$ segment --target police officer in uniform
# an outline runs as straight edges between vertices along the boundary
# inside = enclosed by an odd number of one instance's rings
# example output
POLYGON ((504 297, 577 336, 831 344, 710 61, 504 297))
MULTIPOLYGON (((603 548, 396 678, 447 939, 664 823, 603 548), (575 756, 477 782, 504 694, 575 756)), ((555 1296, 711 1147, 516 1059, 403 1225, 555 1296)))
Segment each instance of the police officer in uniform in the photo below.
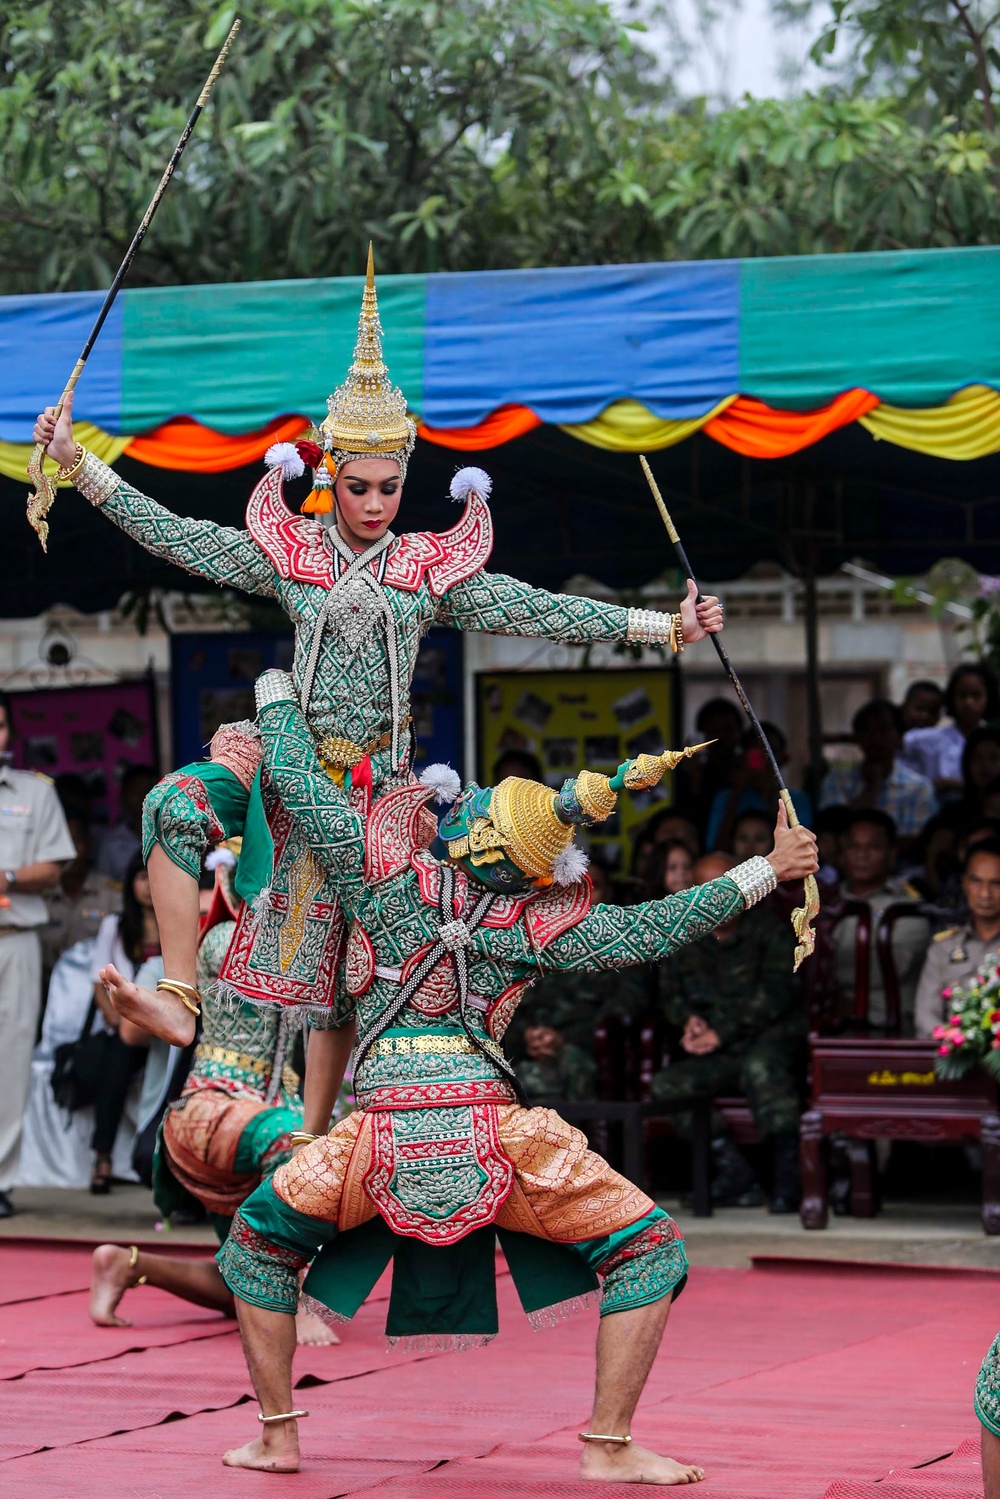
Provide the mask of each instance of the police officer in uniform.
POLYGON ((961 926, 950 928, 937 934, 930 945, 919 981, 915 999, 915 1029, 918 1036, 931 1037, 935 1027, 945 1021, 948 1011, 947 1002, 942 999, 942 990, 967 982, 978 970, 987 954, 1000 949, 1000 842, 989 841, 976 844, 967 854, 962 872, 962 888, 969 911, 969 921, 961 926))
POLYGON ((0 694, 0 1039, 0 1217, 9 1217, 13 1210, 9 1194, 18 1166, 23 1114, 29 1093, 31 1064, 41 1001, 41 952, 38 930, 48 919, 42 893, 56 885, 62 864, 75 856, 74 844, 54 788, 49 778, 11 768, 9 751, 10 718, 8 701, 0 694))

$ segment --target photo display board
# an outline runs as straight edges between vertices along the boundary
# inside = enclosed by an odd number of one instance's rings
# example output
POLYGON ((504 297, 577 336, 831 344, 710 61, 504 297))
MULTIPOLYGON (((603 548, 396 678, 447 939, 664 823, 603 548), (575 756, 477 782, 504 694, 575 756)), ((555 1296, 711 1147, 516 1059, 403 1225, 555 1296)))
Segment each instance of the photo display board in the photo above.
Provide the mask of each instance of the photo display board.
MULTIPOLYGON (((582 767, 611 775, 623 760, 641 753, 659 753, 673 744, 677 716, 675 672, 671 669, 652 669, 482 673, 477 676, 478 781, 491 785, 495 764, 507 750, 525 750, 538 757, 546 782, 555 789, 582 767)), ((671 774, 649 792, 621 795, 613 817, 587 833, 587 840, 613 871, 626 868, 635 830, 658 808, 672 800, 671 774)))
POLYGON ((94 821, 113 827, 120 813, 120 784, 123 773, 132 765, 152 766, 158 772, 154 686, 149 677, 137 681, 20 691, 11 694, 12 744, 15 765, 54 777, 70 772, 81 776, 89 793, 94 821))

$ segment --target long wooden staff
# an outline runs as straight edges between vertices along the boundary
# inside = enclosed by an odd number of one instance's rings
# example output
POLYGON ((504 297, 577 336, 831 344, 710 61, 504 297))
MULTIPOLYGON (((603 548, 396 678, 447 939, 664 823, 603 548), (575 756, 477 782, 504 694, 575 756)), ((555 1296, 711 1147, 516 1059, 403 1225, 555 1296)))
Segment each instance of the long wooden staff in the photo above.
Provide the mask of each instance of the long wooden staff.
MULTIPOLYGON (((201 91, 120 267, 113 280, 85 345, 65 386, 56 409, 57 420, 67 397, 77 384, 114 301, 182 155, 197 121, 207 102, 240 25, 238 18, 230 30, 201 91)), ((44 474, 44 446, 37 444, 26 467, 33 487, 27 498, 27 519, 39 538, 43 551, 47 551, 48 523, 46 517, 55 500, 56 492, 51 479, 44 474)))
MULTIPOLYGON (((720 660, 756 734, 769 763, 791 826, 799 826, 799 819, 771 746, 717 632, 710 637, 720 660)), ((812 925, 820 909, 818 886, 814 876, 810 875, 804 881, 804 906, 794 910, 791 919, 797 940, 794 961, 795 971, 815 947, 815 933, 812 925)), ((640 462, 669 537, 673 545, 684 576, 697 582, 685 550, 645 456, 640 455, 640 462)), ((696 602, 703 600, 699 587, 696 602)))

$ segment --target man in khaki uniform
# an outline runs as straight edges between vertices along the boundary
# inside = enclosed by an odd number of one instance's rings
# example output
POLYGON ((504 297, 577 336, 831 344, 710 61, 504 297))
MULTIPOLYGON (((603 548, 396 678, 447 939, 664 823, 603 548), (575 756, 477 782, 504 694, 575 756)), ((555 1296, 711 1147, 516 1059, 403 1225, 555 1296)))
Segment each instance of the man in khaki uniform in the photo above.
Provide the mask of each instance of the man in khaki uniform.
POLYGON ((8 751, 10 719, 7 701, 0 696, 0 1217, 9 1217, 13 1210, 9 1195, 18 1164, 23 1114, 29 1092, 31 1063, 41 999, 41 951, 38 930, 48 919, 42 893, 56 885, 62 864, 74 857, 75 848, 54 788, 48 778, 11 768, 8 751))
POLYGON ((915 1028, 917 1036, 930 1037, 935 1027, 945 1021, 948 1011, 947 1002, 942 999, 942 991, 967 982, 977 971, 987 955, 1000 949, 1000 842, 990 841, 975 846, 967 855, 962 878, 962 887, 970 914, 968 923, 938 933, 931 944, 920 977, 915 1000, 915 1028))

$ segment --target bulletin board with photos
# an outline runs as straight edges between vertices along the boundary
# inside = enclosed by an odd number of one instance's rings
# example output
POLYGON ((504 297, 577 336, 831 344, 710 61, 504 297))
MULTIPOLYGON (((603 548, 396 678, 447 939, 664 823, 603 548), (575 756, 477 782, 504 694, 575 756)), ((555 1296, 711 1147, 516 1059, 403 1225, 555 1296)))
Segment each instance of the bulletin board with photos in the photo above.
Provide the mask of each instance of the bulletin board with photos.
MULTIPOLYGON (((482 673, 477 678, 477 732, 479 780, 482 785, 492 782, 494 765, 505 751, 528 750, 541 762, 546 782, 555 789, 582 767, 611 774, 624 759, 673 747, 675 725, 679 724, 677 673, 670 669, 652 669, 482 673)), ((613 872, 627 867, 635 830, 654 812, 672 801, 671 774, 650 791, 620 796, 614 815, 588 833, 588 840, 613 872)))
POLYGON ((159 757, 154 683, 150 675, 138 680, 21 691, 11 693, 12 747, 15 765, 54 777, 69 773, 82 777, 89 794, 93 821, 111 826, 118 820, 121 779, 131 765, 153 766, 158 772, 159 757))

